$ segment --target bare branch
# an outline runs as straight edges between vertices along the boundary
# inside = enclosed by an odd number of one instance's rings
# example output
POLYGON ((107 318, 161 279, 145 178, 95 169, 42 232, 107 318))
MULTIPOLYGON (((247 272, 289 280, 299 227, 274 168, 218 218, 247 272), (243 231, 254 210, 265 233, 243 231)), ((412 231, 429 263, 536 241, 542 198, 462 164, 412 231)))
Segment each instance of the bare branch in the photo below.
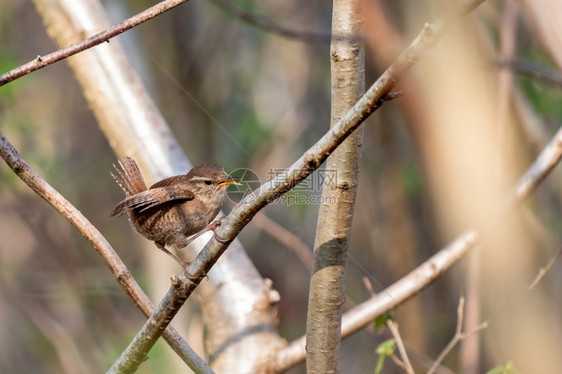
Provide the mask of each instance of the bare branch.
POLYGON ((291 249, 309 271, 312 269, 312 251, 299 237, 264 214, 257 214, 254 218, 252 222, 254 225, 260 228, 287 247, 291 249))
MULTIPOLYGON (((342 336, 348 336, 369 324, 379 316, 395 308, 420 292, 436 280, 466 254, 478 242, 478 235, 475 230, 469 229, 459 235, 449 244, 405 276, 373 297, 344 314, 342 321, 342 336)), ((562 157, 562 127, 556 134, 513 188, 507 196, 509 207, 513 207, 526 199, 549 174, 560 161, 562 157)), ((280 353, 277 359, 277 371, 285 370, 304 359, 305 351, 305 338, 301 337, 290 344, 280 353)))
POLYGON ((562 248, 560 248, 556 255, 542 268, 540 269, 537 275, 531 284, 526 288, 530 291, 533 290, 536 286, 548 272, 552 267, 556 261, 556 260, 562 256, 562 248))
MULTIPOLYGON (((437 42, 451 23, 464 16, 481 4, 485 0, 467 0, 459 2, 452 13, 432 24, 426 24, 421 32, 415 39, 369 89, 363 97, 326 134, 289 168, 264 184, 247 198, 237 205, 225 219, 217 231, 217 235, 224 239, 219 242, 213 237, 190 265, 188 269, 189 279, 183 275, 177 278, 187 286, 181 288, 182 293, 176 297, 184 301, 193 291, 234 239, 258 211, 291 189, 317 169, 338 146, 373 112, 378 108, 386 95, 392 90, 400 76, 417 62, 422 52, 437 42)), ((134 339, 114 365, 124 368, 126 364, 123 359, 133 351, 145 356, 161 333, 178 311, 180 306, 174 299, 174 287, 168 293, 136 336, 144 335, 146 330, 151 332, 143 339, 134 339), (160 329, 151 329, 151 325, 158 325, 160 329)), ((476 237, 475 233, 466 237, 462 241, 474 241, 476 237)), ((440 274, 427 269, 436 277, 440 274)))
MULTIPOLYGON (((332 36, 329 32, 298 30, 284 26, 262 15, 248 12, 238 7, 228 0, 209 0, 214 4, 228 13, 246 22, 251 25, 258 27, 268 32, 290 39, 294 39, 310 43, 325 42, 330 40, 332 36)), ((350 36, 340 36, 340 38, 349 40, 354 39, 359 39, 361 36, 348 35, 350 36)))
POLYGON ((408 372, 408 370, 406 366, 403 361, 400 360, 396 355, 397 354, 392 354, 390 357, 393 362, 399 367, 406 372, 408 372))
MULTIPOLYGON (((489 326, 489 320, 484 321, 473 328, 470 331, 462 333, 462 329, 464 317, 464 297, 460 297, 457 312, 457 324, 455 334, 454 336, 437 358, 431 367, 428 371, 428 374, 434 373, 438 368, 443 360, 450 352, 454 347, 457 344, 461 341, 473 335, 478 333, 489 326)), ((550 269, 554 263, 562 254, 562 248, 547 264, 546 266, 540 269, 536 277, 532 283, 527 289, 528 291, 532 291, 537 284, 541 281, 544 276, 550 269)))
MULTIPOLYGON (((89 221, 85 216, 53 188, 30 167, 6 138, 0 132, 0 155, 21 180, 52 206, 86 238, 103 259, 119 283, 146 317, 151 315, 154 309, 154 305, 139 286, 115 251, 103 236, 89 221)), ((212 371, 206 364, 190 347, 173 327, 169 326, 164 332, 164 338, 179 356, 193 369, 203 373, 212 373, 212 371)))
MULTIPOLYGON (((457 344, 461 341, 473 335, 478 333, 489 326, 490 320, 487 320, 479 324, 467 332, 462 333, 462 329, 464 318, 464 297, 460 297, 457 312, 457 324, 455 334, 454 336, 437 358, 431 367, 428 371, 428 374, 434 373, 438 368, 443 360, 450 352, 454 347, 457 344)), ((542 279, 562 253, 562 248, 547 264, 546 266, 540 269, 535 279, 527 289, 528 291, 532 291, 533 289, 542 279)))
POLYGON ((430 368, 427 373, 430 374, 434 373, 438 368, 443 360, 454 347, 457 343, 461 341, 474 334, 475 334, 488 327, 488 321, 483 322, 466 333, 462 333, 462 329, 464 314, 464 297, 461 296, 458 306, 457 311, 457 323, 455 335, 438 357, 430 368))
MULTIPOLYGON (((186 172, 190 168, 190 164, 173 134, 120 45, 119 40, 113 39, 111 43, 105 43, 84 53, 77 54, 67 61, 75 73, 90 107, 96 116, 98 123, 117 155, 134 157, 147 180, 154 181, 186 172)), ((275 329, 276 313, 275 292, 260 275, 248 257, 239 241, 235 241, 230 247, 228 255, 215 266, 204 286, 200 288, 198 301, 201 307, 207 329, 206 348, 218 372, 232 367, 232 361, 240 359, 240 351, 244 351, 245 364, 259 366, 266 356, 264 352, 275 352, 281 341, 275 329), (257 325, 263 326, 263 330, 254 331, 243 340, 234 340, 227 346, 223 345, 225 336, 235 336, 257 325), (240 313, 244 313, 249 318, 239 319, 240 313)), ((91 35, 103 29, 107 23, 107 17, 99 0, 86 0, 70 2, 63 0, 34 0, 51 36, 61 48, 76 42, 84 35, 91 35)), ((192 258, 203 247, 205 240, 195 242, 186 249, 192 258)), ((153 268, 157 265, 151 260, 146 266, 153 268)), ((245 366, 246 370, 258 372, 258 369, 249 369, 245 366)))
POLYGON ((562 73, 558 70, 554 69, 526 60, 519 58, 504 58, 494 63, 500 68, 509 69, 517 73, 523 74, 540 81, 562 89, 562 73))
POLYGON ((157 16, 171 9, 190 0, 165 0, 131 17, 119 24, 109 28, 86 39, 78 43, 73 44, 67 47, 43 56, 38 56, 33 60, 27 63, 5 73, 0 76, 0 86, 4 85, 16 79, 54 63, 60 61, 85 50, 91 48, 104 42, 108 42, 112 38, 157 16))
POLYGON ((402 340, 398 328, 398 324, 392 320, 388 318, 387 324, 394 338, 403 360, 403 369, 409 374, 414 374, 414 371, 409 359, 402 340))

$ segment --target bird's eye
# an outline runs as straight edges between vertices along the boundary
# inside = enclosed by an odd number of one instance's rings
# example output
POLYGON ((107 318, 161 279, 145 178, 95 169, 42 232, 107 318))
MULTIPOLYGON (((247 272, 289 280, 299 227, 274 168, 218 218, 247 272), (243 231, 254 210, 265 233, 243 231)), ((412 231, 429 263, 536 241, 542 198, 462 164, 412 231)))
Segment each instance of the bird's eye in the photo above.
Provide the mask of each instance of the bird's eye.
POLYGON ((205 180, 204 182, 206 185, 210 185, 213 183, 209 180, 205 180))

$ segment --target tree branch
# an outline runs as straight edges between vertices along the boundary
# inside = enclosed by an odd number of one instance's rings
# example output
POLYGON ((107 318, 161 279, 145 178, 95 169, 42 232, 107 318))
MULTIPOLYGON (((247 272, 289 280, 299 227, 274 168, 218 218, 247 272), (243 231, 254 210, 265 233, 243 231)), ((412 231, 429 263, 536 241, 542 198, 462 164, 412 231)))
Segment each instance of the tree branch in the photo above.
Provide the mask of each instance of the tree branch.
POLYGON ((312 250, 294 233, 276 222, 264 214, 262 213, 254 216, 252 223, 257 227, 261 229, 291 250, 299 259, 306 268, 311 272, 312 266, 312 250))
POLYGON ((464 315, 464 297, 460 297, 458 306, 457 311, 457 324, 455 334, 451 340, 439 355, 438 357, 428 371, 427 374, 432 374, 438 369, 440 365, 443 360, 447 355, 454 347, 458 343, 468 337, 479 332, 484 329, 488 327, 488 322, 486 321, 476 326, 468 332, 464 333, 463 334, 462 330, 464 315))
MULTIPOLYGON (((469 229, 459 235, 449 244, 405 276, 381 292, 344 314, 342 321, 342 336, 346 337, 366 326, 379 316, 392 310, 420 292, 436 280, 466 254, 478 242, 478 235, 475 230, 469 229)), ((508 194, 506 200, 507 208, 513 208, 527 198, 550 173, 562 158, 562 128, 560 128, 549 143, 537 157, 533 163, 508 194)), ((305 355, 305 337, 301 337, 287 346, 278 356, 276 370, 283 371, 303 360, 305 355)))
MULTIPOLYGON (((390 92, 403 72, 412 67, 418 60, 423 51, 432 46, 444 33, 450 24, 469 13, 485 0, 460 1, 453 12, 431 24, 426 24, 421 32, 410 45, 398 57, 369 89, 363 97, 325 135, 291 166, 250 194, 249 198, 236 205, 217 230, 217 235, 224 239, 219 242, 213 237, 190 265, 188 269, 189 279, 183 275, 177 278, 187 286, 182 288, 182 294, 177 296, 183 300, 189 296, 238 234, 259 210, 288 191, 318 168, 327 158, 368 116, 378 108, 386 95, 390 92)), ((174 301, 173 286, 137 335, 138 336, 148 334, 145 339, 134 339, 112 367, 128 368, 124 358, 137 351, 143 358, 157 339, 163 328, 167 326, 179 309, 178 304, 174 301), (160 329, 153 329, 152 325, 158 325, 160 329)), ((473 241, 476 237, 469 237, 473 241)))
MULTIPOLYGON (((313 255, 314 262, 311 275, 306 327, 307 341, 307 373, 339 372, 341 336, 341 322, 342 308, 345 298, 346 263, 359 179, 359 166, 363 141, 363 125, 350 135, 327 159, 326 171, 335 173, 336 179, 322 185, 322 202, 319 209, 313 255)), ((331 60, 331 126, 335 125, 362 95, 365 89, 364 47, 362 42, 350 42, 336 39, 331 42, 330 54, 331 60)), ((341 34, 348 32, 352 34, 361 34, 363 30, 360 1, 356 0, 333 0, 332 34, 341 34)))
MULTIPOLYGON (((190 168, 190 164, 173 134, 120 45, 119 40, 114 40, 66 60, 73 70, 98 123, 116 154, 134 157, 147 181, 156 181, 172 175, 184 174, 190 168)), ((260 365, 267 357, 263 352, 276 352, 282 341, 276 332, 275 325, 277 317, 275 300, 279 296, 260 275, 248 257, 239 241, 235 241, 228 253, 209 274, 208 280, 199 290, 199 301, 206 326, 206 348, 217 371, 237 372, 235 368, 258 372, 252 365, 260 365), (257 325, 263 326, 263 330, 254 330, 243 339, 226 340, 230 336, 239 336, 257 325), (246 366, 233 367, 233 362, 239 362, 242 350, 246 366), (248 318, 239 318, 242 312, 248 318)), ((62 47, 75 42, 85 34, 94 34, 107 24, 107 17, 99 0, 84 0, 71 2, 63 0, 34 0, 52 38, 62 47)), ((202 240, 195 242, 186 249, 186 255, 193 258, 206 242, 202 240)), ((157 265, 152 260, 146 265, 151 268, 157 265)))
POLYGON ((545 266, 540 269, 537 275, 533 281, 528 287, 527 289, 528 291, 532 291, 552 267, 556 261, 556 260, 562 256, 562 248, 559 248, 557 253, 545 266))
POLYGON ((38 56, 33 60, 27 63, 5 73, 0 76, 0 86, 4 85, 16 79, 54 63, 60 61, 85 50, 91 48, 104 42, 108 42, 112 38, 161 14, 190 0, 165 0, 131 17, 119 24, 109 28, 82 41, 71 45, 67 47, 43 56, 38 56))
POLYGON ((403 369, 409 374, 414 374, 414 371, 409 359, 398 329, 398 324, 391 319, 387 319, 387 325, 391 332, 395 340, 396 344, 398 348, 403 361, 403 363, 401 362, 403 369))
MULTIPOLYGON (((282 25, 262 15, 248 12, 237 6, 228 0, 210 0, 215 6, 249 24, 271 33, 290 39, 294 39, 310 43, 325 42, 330 40, 331 34, 328 32, 301 30, 296 30, 282 25)), ((340 38, 349 40, 359 38, 359 36, 354 36, 353 34, 346 37, 342 35, 340 38)))
POLYGON ((517 73, 526 75, 532 78, 555 87, 559 89, 562 88, 562 75, 560 71, 537 63, 520 58, 503 58, 493 63, 499 68, 510 69, 517 73))
MULTIPOLYGON (((91 224, 87 218, 42 178, 30 167, 7 139, 0 132, 0 155, 19 178, 35 192, 52 206, 86 238, 103 259, 119 283, 145 316, 150 316, 154 310, 153 304, 137 283, 115 251, 99 231, 91 224)), ((209 373, 213 372, 206 364, 190 347, 173 327, 169 326, 164 332, 164 338, 172 348, 192 369, 202 373, 209 373)))

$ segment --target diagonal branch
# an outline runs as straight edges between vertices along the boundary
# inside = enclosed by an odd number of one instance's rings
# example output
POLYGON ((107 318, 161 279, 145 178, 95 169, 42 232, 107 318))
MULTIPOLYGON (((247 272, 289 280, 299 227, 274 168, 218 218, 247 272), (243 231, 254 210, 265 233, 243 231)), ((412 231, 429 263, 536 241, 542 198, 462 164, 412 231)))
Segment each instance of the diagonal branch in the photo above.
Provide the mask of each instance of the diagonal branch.
MULTIPOLYGON (((454 240, 411 272, 381 292, 344 314, 342 321, 342 336, 348 336, 368 325, 379 316, 392 310, 416 295, 431 284, 463 257, 467 252, 477 244, 478 236, 476 230, 469 229, 462 233, 454 240)), ((562 158, 562 126, 526 172, 515 185, 509 193, 506 200, 508 209, 519 204, 531 195, 531 194, 550 173, 562 158)), ((276 367, 277 371, 283 371, 303 360, 305 355, 305 337, 303 336, 291 343, 278 355, 276 367)))
MULTIPOLYGON (((330 40, 331 36, 329 32, 302 30, 293 29, 282 25, 262 15, 248 12, 237 6, 229 0, 209 0, 215 5, 230 14, 251 25, 258 27, 267 32, 273 33, 285 38, 299 40, 304 42, 315 43, 330 40)), ((359 36, 350 35, 345 39, 357 39, 359 36)))
POLYGON ((399 351, 403 361, 401 361, 394 355, 391 356, 395 358, 395 362, 408 374, 413 374, 414 372, 413 368, 408 356, 403 342, 401 336, 399 332, 398 324, 391 319, 387 319, 387 325, 391 333, 394 338, 399 351))
MULTIPOLYGON (((114 151, 119 155, 134 157, 145 177, 153 181, 186 172, 190 165, 178 142, 132 66, 118 40, 111 43, 105 43, 84 53, 77 54, 67 61, 73 70, 91 109, 114 151)), ((231 361, 238 359, 243 350, 246 370, 256 372, 260 370, 246 369, 252 365, 259 365, 264 359, 263 351, 274 352, 282 342, 275 328, 275 322, 277 317, 275 300, 278 296, 269 283, 262 278, 248 257, 239 241, 235 241, 230 247, 229 253, 209 274, 208 281, 200 288, 198 301, 201 307, 207 329, 206 350, 218 371, 223 367, 228 368, 231 361), (224 344, 225 336, 237 336, 257 325, 264 327, 245 336, 244 340, 236 339, 224 344), (248 318, 238 318, 242 313, 248 318), (269 306, 262 309, 256 306, 269 306), (230 282, 223 282, 226 277, 230 282)), ((64 0, 34 0, 51 36, 61 48, 77 41, 84 35, 94 34, 107 24, 107 16, 99 0, 68 1, 64 0)), ((193 257, 205 245, 203 240, 192 244, 187 249, 193 257)), ((157 265, 149 261, 148 267, 153 269, 157 265)))
MULTIPOLYGON (((30 167, 7 139, 0 132, 0 155, 21 180, 25 183, 35 192, 52 206, 86 238, 101 256, 119 283, 145 316, 150 316, 154 309, 154 305, 139 286, 115 251, 99 231, 91 224, 87 218, 42 178, 30 167)), ((212 373, 212 371, 206 364, 190 347, 173 327, 169 326, 164 333, 164 338, 179 356, 193 369, 203 373, 212 373)))
POLYGON ((436 43, 448 28, 450 24, 469 13, 485 0, 465 0, 458 3, 453 12, 431 24, 426 24, 421 32, 414 40, 398 57, 369 89, 365 95, 314 145, 299 159, 283 172, 267 182, 235 207, 217 231, 217 235, 224 239, 219 242, 213 237, 188 268, 189 279, 183 275, 177 278, 185 287, 172 286, 153 314, 111 368, 110 372, 134 371, 139 360, 145 357, 164 329, 177 313, 183 302, 189 296, 234 239, 258 211, 288 191, 318 168, 337 147, 373 112, 378 108, 395 85, 401 74, 411 68, 418 60, 423 52, 436 43))
POLYGON ((145 22, 171 9, 190 0, 165 0, 131 17, 117 25, 113 26, 82 41, 43 56, 38 56, 33 60, 27 63, 5 73, 0 76, 0 86, 4 85, 16 79, 54 63, 60 61, 85 50, 108 41, 112 38, 145 22))

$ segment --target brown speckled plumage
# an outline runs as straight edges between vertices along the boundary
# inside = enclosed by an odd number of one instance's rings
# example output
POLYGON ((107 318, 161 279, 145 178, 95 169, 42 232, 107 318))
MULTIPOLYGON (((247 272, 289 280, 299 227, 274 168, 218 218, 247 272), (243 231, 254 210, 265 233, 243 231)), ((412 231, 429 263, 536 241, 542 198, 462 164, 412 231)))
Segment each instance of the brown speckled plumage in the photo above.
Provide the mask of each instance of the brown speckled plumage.
POLYGON ((199 233, 207 228, 214 229, 218 223, 214 227, 209 225, 219 212, 226 197, 226 189, 228 185, 237 183, 219 166, 208 164, 195 167, 186 174, 164 179, 147 188, 136 162, 131 157, 125 157, 119 161, 120 168, 115 166, 116 173, 110 173, 125 193, 126 198, 115 207, 111 215, 116 216, 128 214, 130 221, 138 232, 146 238, 154 242, 158 247, 176 259, 184 268, 187 263, 173 255, 164 248, 168 245, 175 245, 180 248, 187 246, 189 242, 186 237, 199 233))

